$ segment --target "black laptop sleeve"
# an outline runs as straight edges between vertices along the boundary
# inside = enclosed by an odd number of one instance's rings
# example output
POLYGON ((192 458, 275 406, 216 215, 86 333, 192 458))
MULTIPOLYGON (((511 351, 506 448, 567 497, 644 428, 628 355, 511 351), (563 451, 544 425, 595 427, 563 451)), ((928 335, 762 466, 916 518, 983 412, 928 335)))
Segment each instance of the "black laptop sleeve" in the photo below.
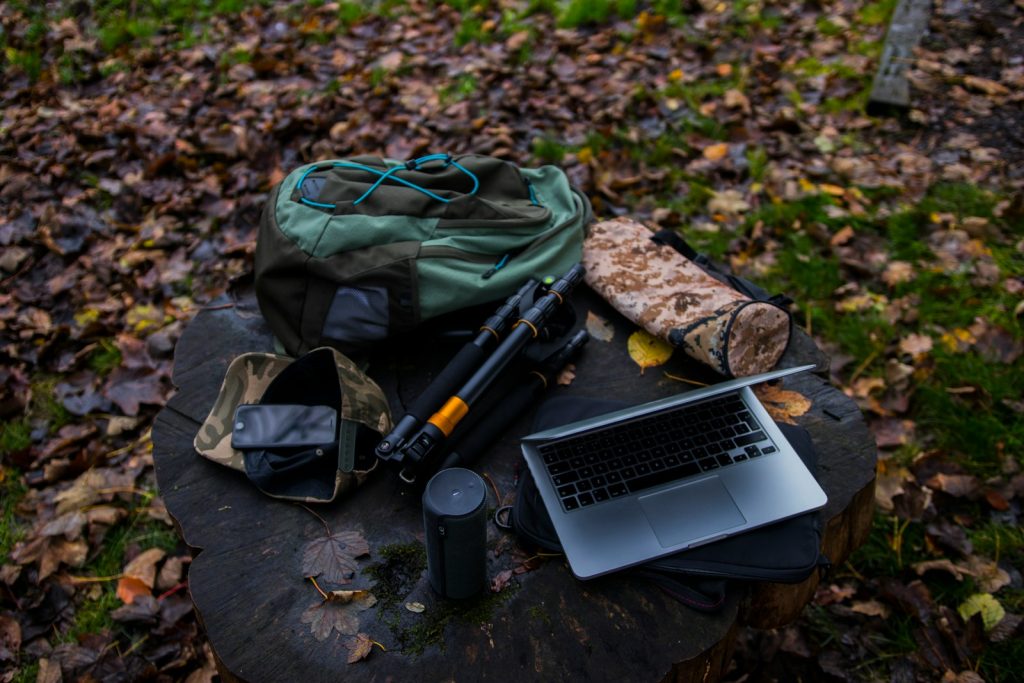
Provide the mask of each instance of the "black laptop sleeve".
MULTIPOLYGON (((787 520, 706 545, 684 551, 623 571, 626 575, 651 581, 684 604, 701 611, 714 612, 722 607, 734 581, 767 581, 781 583, 798 583, 806 579, 817 569, 827 569, 830 563, 821 552, 821 530, 819 512, 810 512, 787 520)), ((525 474, 520 481, 515 502, 509 514, 509 525, 522 540, 551 552, 562 552, 562 547, 529 469, 524 467, 525 474)), ((624 408, 627 404, 615 401, 561 396, 547 400, 538 411, 533 431, 540 431, 624 408)), ((778 423, 779 427, 812 473, 816 472, 817 456, 808 433, 801 427, 778 423)))

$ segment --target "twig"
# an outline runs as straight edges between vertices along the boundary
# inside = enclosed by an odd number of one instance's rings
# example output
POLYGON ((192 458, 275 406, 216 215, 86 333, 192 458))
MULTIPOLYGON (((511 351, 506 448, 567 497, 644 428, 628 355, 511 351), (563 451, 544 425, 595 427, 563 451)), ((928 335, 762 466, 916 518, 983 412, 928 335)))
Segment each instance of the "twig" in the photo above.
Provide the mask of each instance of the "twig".
POLYGON ((664 376, 675 381, 691 384, 696 386, 703 387, 708 386, 708 384, 695 380, 693 380, 678 376, 667 372, 663 372, 664 376))
POLYGON ((875 349, 854 371, 848 381, 849 384, 852 384, 867 368, 878 356, 880 352, 879 349, 875 349))
POLYGON ((157 602, 162 601, 166 598, 178 592, 189 585, 187 581, 183 581, 173 587, 157 597, 157 602))
POLYGON ((217 305, 211 305, 203 306, 200 310, 206 311, 217 310, 221 310, 235 307, 236 304, 233 302, 217 305))
POLYGON ((329 525, 325 519, 320 515, 305 505, 298 502, 297 504, 319 520, 324 526, 328 536, 332 535, 331 529, 329 525))
POLYGON ((373 645, 375 645, 381 649, 382 651, 387 652, 387 648, 384 645, 377 641, 370 639, 369 638, 369 642, 373 645))
POLYGON ((489 483, 493 490, 495 495, 496 500, 499 505, 501 504, 503 499, 495 483, 491 477, 486 473, 482 473, 482 477, 489 483))
POLYGON ((103 583, 111 581, 119 580, 125 576, 123 573, 109 576, 98 577, 76 576, 70 576, 72 583, 77 584, 103 583))

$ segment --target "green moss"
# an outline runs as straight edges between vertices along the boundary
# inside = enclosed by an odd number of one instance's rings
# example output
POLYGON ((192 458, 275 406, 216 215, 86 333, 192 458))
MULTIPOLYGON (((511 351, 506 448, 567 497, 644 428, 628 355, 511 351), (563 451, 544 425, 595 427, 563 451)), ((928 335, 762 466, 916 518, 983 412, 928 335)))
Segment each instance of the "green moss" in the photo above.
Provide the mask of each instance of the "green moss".
POLYGON ((858 18, 861 23, 874 26, 879 25, 886 24, 891 17, 898 0, 878 0, 877 2, 873 2, 866 5, 858 12, 858 18))
POLYGON ((99 341, 96 348, 90 353, 87 363, 92 370, 101 376, 105 376, 121 365, 122 359, 122 355, 114 340, 110 338, 106 338, 99 341))
POLYGON ((16 469, 10 468, 3 468, 0 472, 0 561, 5 561, 17 542, 23 538, 25 530, 24 525, 20 523, 16 511, 19 503, 27 492, 27 488, 22 481, 20 472, 16 469))
POLYGON ((12 680, 12 683, 36 683, 40 667, 38 661, 35 661, 27 664, 16 671, 12 680))
POLYGON ((419 543, 385 545, 378 550, 377 554, 382 561, 368 567, 364 572, 375 581, 373 593, 383 608, 390 608, 401 602, 416 586, 426 568, 426 556, 424 547, 419 543))
POLYGON ((25 450, 31 445, 31 427, 27 418, 23 417, 0 423, 0 456, 25 450))
POLYGON ((566 146, 552 138, 548 137, 538 137, 533 140, 532 149, 533 156, 540 162, 556 164, 561 162, 568 150, 566 146))

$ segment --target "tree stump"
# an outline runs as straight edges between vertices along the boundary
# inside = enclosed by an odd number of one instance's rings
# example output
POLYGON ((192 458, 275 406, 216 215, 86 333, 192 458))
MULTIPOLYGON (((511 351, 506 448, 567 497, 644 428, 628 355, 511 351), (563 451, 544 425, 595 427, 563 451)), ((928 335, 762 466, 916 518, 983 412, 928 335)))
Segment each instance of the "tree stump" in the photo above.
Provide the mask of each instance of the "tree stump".
MULTIPOLYGON (((192 441, 214 401, 229 361, 243 352, 271 350, 273 343, 250 291, 227 297, 199 313, 182 335, 175 353, 173 380, 178 390, 155 421, 153 439, 158 486, 185 540, 196 552, 188 574, 191 595, 226 679, 257 681, 383 680, 586 679, 704 681, 717 679, 728 665, 738 629, 748 624, 763 628, 779 626, 795 618, 814 593, 817 577, 797 586, 762 584, 734 592, 721 612, 711 615, 694 612, 649 584, 613 575, 582 583, 574 578, 562 558, 529 561, 530 570, 514 575, 503 590, 459 603, 434 595, 425 576, 420 501, 399 484, 394 472, 380 468, 366 484, 344 499, 314 509, 265 497, 242 475, 197 456, 192 441), (325 524, 334 533, 357 531, 369 542, 370 556, 361 558, 351 584, 332 588, 368 589, 377 603, 319 641, 302 617, 322 600, 301 569, 305 544, 325 534, 325 524), (349 653, 358 647, 357 632, 379 643, 365 660, 347 664, 349 653)), ((812 408, 796 420, 809 430, 819 451, 819 479, 830 500, 823 514, 825 553, 839 564, 863 541, 870 527, 875 449, 855 404, 816 373, 787 378, 785 386, 813 399, 812 408)), ((611 341, 592 340, 576 364, 576 380, 551 392, 643 402, 685 390, 688 386, 665 375, 714 380, 679 353, 665 366, 641 372, 626 354, 626 339, 636 328, 583 286, 573 297, 581 325, 590 311, 610 322, 615 332, 611 341)), ((372 358, 369 373, 389 395, 396 416, 438 372, 456 347, 417 343, 388 347, 372 358)), ((510 502, 521 457, 517 440, 528 432, 530 416, 524 416, 474 468, 490 477, 503 503, 510 502)), ((489 524, 488 576, 522 567, 527 555, 507 533, 489 524)), ((797 332, 782 364, 814 363, 827 376, 827 360, 804 333, 797 332)), ((488 506, 499 503, 491 491, 488 506)))

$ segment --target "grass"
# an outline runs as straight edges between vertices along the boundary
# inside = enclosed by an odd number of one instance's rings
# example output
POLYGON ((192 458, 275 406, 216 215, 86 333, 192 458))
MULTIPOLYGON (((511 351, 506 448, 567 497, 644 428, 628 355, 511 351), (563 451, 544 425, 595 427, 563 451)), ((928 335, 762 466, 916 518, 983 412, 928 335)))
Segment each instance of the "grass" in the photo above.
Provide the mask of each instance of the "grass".
MULTIPOLYGON (((174 530, 159 522, 151 519, 141 509, 132 509, 127 520, 112 528, 99 546, 99 552, 87 561, 86 565, 80 570, 79 575, 93 577, 115 577, 123 571, 126 553, 131 546, 140 551, 158 547, 170 553, 179 548, 180 542, 174 530)), ((84 599, 76 605, 73 622, 59 637, 64 642, 76 642, 81 635, 106 631, 124 632, 121 626, 111 618, 111 613, 123 604, 116 594, 117 581, 113 580, 99 584, 102 590, 97 597, 84 599)))
POLYGON ((0 561, 5 561, 17 542, 23 538, 25 529, 23 524, 18 521, 17 506, 27 492, 27 488, 21 480, 20 472, 16 469, 4 467, 0 470, 0 561))

